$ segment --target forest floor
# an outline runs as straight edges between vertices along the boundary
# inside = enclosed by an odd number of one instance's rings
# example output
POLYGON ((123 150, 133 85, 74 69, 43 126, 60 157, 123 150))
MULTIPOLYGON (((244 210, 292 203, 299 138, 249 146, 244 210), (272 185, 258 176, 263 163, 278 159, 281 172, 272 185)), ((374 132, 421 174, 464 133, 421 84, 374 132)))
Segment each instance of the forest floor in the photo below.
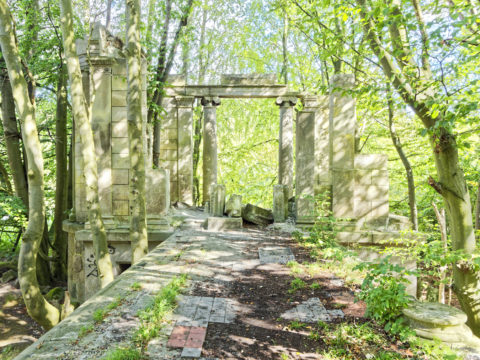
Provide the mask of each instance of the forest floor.
MULTIPOLYGON (((164 326, 169 329, 164 338, 150 342, 139 359, 177 359, 191 356, 206 359, 442 359, 446 357, 432 357, 389 335, 377 324, 364 316, 366 304, 355 301, 355 294, 359 289, 358 285, 340 278, 339 272, 327 270, 318 257, 312 257, 312 252, 293 239, 291 233, 246 225, 242 230, 223 233, 210 232, 202 229, 187 229, 176 233, 178 253, 171 262, 158 264, 157 274, 167 271, 187 272, 191 277, 190 286, 180 298, 178 308, 164 326)), ((2 307, 0 314, 0 351, 0 359, 12 359, 17 352, 14 348, 27 345, 42 334, 41 328, 30 320, 21 301, 20 291, 7 283, 0 288, 0 303, 2 307)), ((82 344, 87 344, 86 340, 67 349, 61 358, 70 359, 83 359, 104 358, 106 345, 97 341, 103 352, 91 357, 82 344)), ((97 328, 105 335, 116 323, 111 315, 102 321, 102 326, 96 325, 89 336, 96 341, 109 338, 96 333, 97 328)), ((130 311, 126 302, 115 311, 130 311)))
POLYGON ((8 360, 13 358, 24 349, 40 337, 45 332, 36 322, 31 319, 27 312, 22 298, 21 291, 12 285, 13 282, 0 284, 0 360, 8 360))

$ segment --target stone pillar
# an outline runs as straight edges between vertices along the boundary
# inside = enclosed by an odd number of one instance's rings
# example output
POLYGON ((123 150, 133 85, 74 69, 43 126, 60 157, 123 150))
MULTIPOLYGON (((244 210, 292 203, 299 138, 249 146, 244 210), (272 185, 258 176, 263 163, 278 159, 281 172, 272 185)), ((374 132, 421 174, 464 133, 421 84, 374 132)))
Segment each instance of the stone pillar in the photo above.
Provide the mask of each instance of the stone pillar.
POLYGON ((273 192, 273 217, 275 223, 284 223, 288 215, 288 189, 287 185, 274 185, 273 192))
POLYGON ((203 141, 203 202, 210 201, 210 186, 217 183, 217 145, 216 122, 216 108, 220 103, 220 99, 216 97, 204 97, 201 102, 203 106, 204 116, 203 141))
POLYGON ((293 121, 294 107, 297 101, 297 97, 280 97, 276 99, 276 103, 280 108, 279 144, 279 152, 278 157, 279 161, 278 174, 278 180, 279 184, 287 186, 287 195, 289 199, 293 194, 293 121))
POLYGON ((297 223, 312 223, 314 219, 315 173, 315 128, 316 118, 319 106, 318 96, 309 96, 303 98, 304 107, 302 111, 298 112, 297 116, 296 131, 296 201, 297 223))
POLYGON ((337 218, 355 218, 354 203, 354 196, 355 178, 354 169, 355 147, 355 137, 356 115, 355 100, 352 96, 347 94, 346 91, 352 89, 354 85, 354 76, 350 74, 337 74, 333 76, 331 83, 332 85, 330 96, 330 116, 329 120, 330 138, 329 148, 330 156, 330 166, 332 178, 332 206, 333 216, 337 218))
POLYGON ((226 189, 224 185, 212 184, 210 191, 210 212, 213 216, 218 217, 222 217, 225 209, 225 205, 226 189))
POLYGON ((193 205, 193 107, 194 97, 176 97, 177 106, 178 146, 178 201, 185 203, 189 205, 193 205))
POLYGON ((160 145, 159 163, 160 167, 167 169, 170 175, 170 199, 172 203, 177 202, 179 198, 178 189, 178 177, 178 132, 177 109, 177 101, 173 98, 164 98, 162 101, 162 106, 165 111, 165 115, 163 117, 161 122, 160 145))

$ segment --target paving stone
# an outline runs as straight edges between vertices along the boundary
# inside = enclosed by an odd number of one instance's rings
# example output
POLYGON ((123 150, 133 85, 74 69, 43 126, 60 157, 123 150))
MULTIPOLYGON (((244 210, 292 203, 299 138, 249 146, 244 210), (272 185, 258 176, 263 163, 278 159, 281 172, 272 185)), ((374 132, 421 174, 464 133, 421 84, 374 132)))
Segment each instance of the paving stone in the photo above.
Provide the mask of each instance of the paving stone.
POLYGON ((341 310, 327 310, 327 312, 330 316, 330 317, 334 318, 343 319, 344 317, 345 316, 343 311, 341 310))
POLYGON ((192 327, 190 331, 190 333, 186 342, 185 345, 186 348, 200 348, 201 350, 206 334, 206 327, 192 327))
POLYGON ((258 249, 260 261, 261 264, 276 263, 285 264, 290 261, 294 261, 295 258, 290 248, 284 247, 267 247, 258 249))
POLYGON ((310 298, 310 299, 300 304, 294 308, 287 311, 280 316, 283 318, 289 320, 294 320, 302 322, 311 323, 315 323, 319 321, 323 321, 327 322, 332 320, 332 318, 318 298, 310 298))
POLYGON ((167 343, 167 347, 179 348, 184 347, 187 341, 189 334, 191 328, 187 326, 175 326, 173 329, 169 339, 167 343))
POLYGON ((199 348, 189 348, 185 347, 182 352, 181 355, 181 357, 188 357, 199 358, 201 355, 201 349, 199 348))

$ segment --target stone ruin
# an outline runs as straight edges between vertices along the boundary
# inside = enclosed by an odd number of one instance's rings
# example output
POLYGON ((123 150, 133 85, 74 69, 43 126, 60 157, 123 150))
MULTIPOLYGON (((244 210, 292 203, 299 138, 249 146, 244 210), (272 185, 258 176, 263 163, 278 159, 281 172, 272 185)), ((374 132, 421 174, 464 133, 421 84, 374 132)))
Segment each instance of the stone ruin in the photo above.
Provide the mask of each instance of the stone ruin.
MULTIPOLYGON (((315 221, 314 198, 320 196, 330 200, 329 209, 334 217, 343 221, 343 226, 337 234, 338 241, 345 244, 378 245, 400 235, 389 230, 401 230, 409 227, 407 218, 389 216, 387 156, 382 154, 357 154, 355 149, 356 116, 355 99, 348 93, 354 86, 353 75, 334 75, 329 95, 316 96, 290 91, 287 85, 277 84, 275 75, 222 75, 221 85, 190 85, 179 75, 170 77, 163 102, 165 113, 161 121, 160 169, 152 169, 151 163, 147 164, 147 205, 149 240, 151 250, 172 233, 167 217, 171 204, 178 202, 193 206, 193 112, 195 99, 199 99, 204 111, 203 146, 203 202, 208 206, 219 201, 211 198, 211 190, 217 186, 217 163, 216 110, 223 98, 270 98, 278 105, 280 118, 278 184, 274 190, 274 213, 271 221, 284 222, 288 215, 289 200, 295 199, 295 216, 297 225, 309 226, 315 221), (302 106, 295 110, 300 101, 302 106)), ((88 43, 85 39, 77 42, 77 50, 82 66, 84 86, 87 99, 92 100, 92 122, 98 166, 100 204, 107 231, 109 248, 116 275, 130 266, 131 256, 128 225, 129 207, 129 155, 126 110, 126 63, 121 51, 115 47, 115 39, 102 26, 96 26, 88 43), (87 57, 87 44, 91 57, 87 57)), ((74 206, 70 220, 64 223, 64 229, 69 235, 68 265, 69 269, 68 288, 73 300, 82 302, 98 290, 98 277, 87 214, 83 169, 78 128, 74 127, 74 206)), ((146 64, 143 63, 143 113, 146 121, 146 64)), ((362 246, 361 254, 366 258, 377 257, 376 252, 362 246)), ((219 230, 219 224, 213 221, 206 226, 219 230)), ((216 211, 215 217, 223 216, 224 201, 222 209, 216 211)), ((225 226, 238 226, 238 220, 225 226)))

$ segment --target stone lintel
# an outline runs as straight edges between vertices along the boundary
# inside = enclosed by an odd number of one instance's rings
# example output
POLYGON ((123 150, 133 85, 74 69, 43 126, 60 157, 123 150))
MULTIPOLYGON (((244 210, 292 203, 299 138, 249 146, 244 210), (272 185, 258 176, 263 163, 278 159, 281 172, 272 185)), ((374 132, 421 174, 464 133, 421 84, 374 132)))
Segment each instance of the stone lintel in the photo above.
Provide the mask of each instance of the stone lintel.
POLYGON ((315 110, 319 108, 324 108, 328 107, 329 103, 328 100, 328 96, 322 95, 303 95, 301 98, 302 102, 304 106, 304 111, 310 111, 315 110))
POLYGON ((298 92, 290 92, 287 85, 186 85, 184 86, 171 86, 165 88, 165 97, 184 96, 193 96, 198 98, 207 97, 234 98, 274 98, 286 96, 287 97, 299 97, 298 92))
POLYGON ((258 74, 255 73, 251 74, 221 74, 221 85, 248 85, 253 84, 272 85, 277 83, 277 74, 258 74))
POLYGON ((298 100, 298 98, 293 96, 288 96, 286 97, 278 97, 275 102, 276 104, 277 105, 281 107, 288 107, 295 106, 298 100))

